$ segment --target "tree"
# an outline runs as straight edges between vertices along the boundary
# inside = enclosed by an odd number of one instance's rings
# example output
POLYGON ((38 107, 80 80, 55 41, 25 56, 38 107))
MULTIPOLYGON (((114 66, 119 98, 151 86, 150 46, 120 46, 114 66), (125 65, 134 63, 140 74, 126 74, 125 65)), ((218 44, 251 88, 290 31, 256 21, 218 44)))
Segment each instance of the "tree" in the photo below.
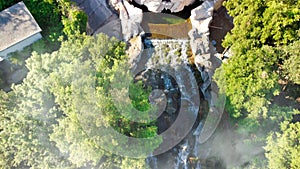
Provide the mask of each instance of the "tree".
POLYGON ((277 131, 281 130, 279 124, 284 121, 292 121, 294 115, 300 114, 300 112, 296 109, 289 107, 277 106, 279 105, 274 104, 269 107, 265 116, 266 117, 258 116, 259 117, 253 116, 255 117, 247 116, 247 117, 243 119, 239 119, 237 122, 240 126, 237 130, 239 133, 245 136, 254 135, 259 141, 264 143, 266 138, 270 131, 277 131))
POLYGON ((298 40, 288 46, 284 47, 283 52, 283 57, 286 58, 283 64, 283 71, 284 73, 287 77, 287 79, 296 84, 300 85, 300 50, 299 52, 300 44, 300 40, 298 40))
POLYGON ((5 1, 0 1, 0 11, 4 10, 5 9, 12 5, 14 2, 15 4, 15 0, 7 0, 5 1))
POLYGON ((58 4, 56 1, 52 0, 24 0, 25 5, 27 6, 29 10, 32 14, 35 19, 40 26, 42 30, 42 34, 47 45, 49 49, 50 47, 49 51, 57 50, 60 46, 59 37, 63 35, 62 31, 63 29, 63 25, 61 21, 61 13, 59 9, 58 8, 58 4))
POLYGON ((0 163, 1 168, 19 168, 27 166, 34 168, 67 168, 71 165, 65 157, 61 156, 58 149, 49 139, 49 135, 53 130, 53 124, 57 123, 56 119, 62 115, 57 106, 55 106, 53 95, 49 91, 47 77, 48 76, 47 71, 42 65, 47 66, 47 62, 43 63, 43 59, 35 53, 32 59, 36 62, 29 62, 26 66, 31 70, 22 84, 13 87, 13 91, 9 93, 9 101, 8 99, 9 107, 1 115, 1 124, 0 141, 1 145, 0 150, 2 158, 1 165, 0 163))
MULTIPOLYGON (((235 27, 232 29, 231 33, 227 35, 223 44, 227 47, 230 45, 235 52, 239 51, 242 52, 253 47, 259 47, 264 44, 264 45, 275 46, 285 45, 290 43, 298 39, 300 34, 299 30, 300 28, 299 24, 300 18, 300 5, 299 1, 295 0, 271 0, 267 1, 263 0, 254 1, 250 0, 230 0, 225 2, 225 7, 229 10, 229 14, 234 18, 234 23, 235 27), (239 49, 238 47, 244 47, 239 49)), ((240 53, 235 53, 238 55, 240 53)))
MULTIPOLYGON (((7 118, 9 118, 8 112, 9 106, 9 95, 5 92, 1 90, 0 91, 0 138, 2 138, 2 133, 5 126, 5 122, 7 118)), ((6 166, 3 164, 8 164, 9 162, 10 161, 6 158, 5 157, 4 144, 1 143, 3 142, 0 142, 0 166, 6 166)), ((0 139, 0 141, 2 141, 2 139, 0 139)))
POLYGON ((215 79, 222 79, 226 83, 219 81, 219 83, 226 84, 221 86, 226 92, 227 97, 228 97, 226 106, 230 113, 232 117, 236 118, 241 117, 245 117, 249 114, 253 117, 260 117, 258 116, 266 117, 267 110, 270 103, 270 99, 278 91, 278 87, 277 83, 278 75, 274 71, 276 68, 276 57, 273 57, 276 53, 271 47, 267 46, 263 46, 262 48, 253 48, 249 50, 244 54, 232 57, 228 62, 222 65, 222 69, 217 70, 215 75, 215 79))
MULTIPOLYGON (((35 52, 27 61, 29 72, 26 78, 22 84, 14 86, 9 99, 15 105, 5 112, 7 118, 1 118, 0 144, 0 151, 3 158, 1 167, 61 168, 78 168, 83 167, 100 168, 104 166, 126 168, 128 165, 145 168, 145 159, 132 159, 113 155, 114 151, 121 152, 127 147, 132 147, 129 153, 153 151, 159 144, 160 140, 148 143, 142 142, 130 143, 127 137, 116 137, 111 130, 120 131, 121 135, 126 133, 121 131, 131 131, 135 137, 147 137, 156 135, 156 127, 151 123, 134 125, 128 120, 120 115, 114 103, 110 92, 113 78, 121 63, 127 63, 125 52, 126 47, 124 43, 113 38, 111 39, 104 35, 100 35, 94 38, 83 35, 79 35, 64 42, 59 50, 50 54, 39 54, 35 52), (144 150, 138 149, 144 144, 148 148, 144 150), (122 119, 117 123, 114 119, 122 119), (104 143, 108 147, 103 147, 104 143)), ((142 93, 141 85, 137 85, 132 89, 142 93)), ((135 103, 144 102, 145 97, 135 103)))
MULTIPOLYGON (((234 23, 235 27, 227 34, 223 43, 223 47, 229 47, 233 54, 227 64, 222 64, 223 73, 226 83, 225 87, 228 99, 227 102, 227 109, 231 115, 236 118, 241 117, 245 117, 249 115, 253 117, 266 114, 268 108, 271 100, 274 95, 279 94, 279 86, 277 82, 281 72, 281 64, 282 59, 288 65, 289 59, 298 60, 294 57, 282 54, 282 49, 288 45, 299 39, 300 19, 299 2, 286 0, 282 1, 273 0, 269 1, 260 0, 256 1, 248 0, 230 0, 225 2, 225 6, 229 10, 229 14, 234 17, 234 23)), ((289 67, 285 65, 285 70, 290 70, 294 76, 297 76, 297 65, 289 67)), ((216 72, 215 78, 220 79, 221 73, 216 72)), ((286 49, 290 49, 288 53, 292 53, 291 47, 286 49)))
MULTIPOLYGON (((55 132, 50 136, 52 141, 56 142, 59 149, 66 154, 70 155, 69 160, 78 167, 88 165, 96 165, 101 158, 106 158, 107 154, 100 145, 106 144, 106 148, 118 152, 122 152, 125 147, 133 146, 126 154, 143 151, 147 152, 158 146, 159 140, 152 145, 147 146, 147 149, 141 150, 138 148, 146 142, 135 142, 135 144, 129 143, 127 138, 121 138, 110 132, 106 127, 111 126, 117 131, 127 136, 136 137, 153 136, 156 132, 157 128, 152 124, 138 124, 130 121, 120 114, 120 109, 117 108, 113 98, 114 97, 110 91, 112 86, 115 91, 115 86, 119 86, 124 84, 112 84, 114 79, 118 77, 122 83, 125 79, 128 70, 120 69, 122 64, 126 62, 124 55, 125 48, 124 44, 119 42, 115 39, 111 40, 104 36, 100 35, 96 40, 85 40, 84 50, 78 50, 80 52, 85 51, 84 57, 80 53, 74 54, 68 49, 68 55, 74 56, 78 55, 83 57, 84 61, 80 57, 79 60, 72 58, 73 65, 64 66, 64 71, 55 72, 52 77, 56 81, 60 82, 53 86, 53 92, 61 108, 67 117, 59 120, 59 125, 55 126, 55 132), (82 157, 77 155, 82 153, 82 157), (96 69, 91 69, 92 66, 96 69)), ((123 90, 118 90, 117 95, 122 97, 123 90)), ((67 45, 70 49, 73 43, 67 45)), ((74 50, 78 49, 78 46, 74 46, 74 50)), ((136 91, 140 91, 137 85, 136 91)))
POLYGON ((268 136, 267 140, 267 144, 265 147, 266 152, 266 156, 268 160, 268 168, 272 169, 276 169, 280 168, 285 169, 295 169, 300 168, 300 148, 299 144, 300 140, 300 124, 299 122, 295 123, 290 123, 286 121, 281 123, 281 131, 279 132, 272 133, 268 136))
POLYGON ((86 32, 87 15, 77 7, 75 3, 70 1, 71 0, 65 0, 63 1, 57 1, 59 7, 62 14, 62 23, 64 26, 63 30, 64 34, 68 36, 68 37, 73 35, 77 33, 77 32, 82 33, 86 32))
MULTIPOLYGON (((234 18, 234 28, 226 36, 223 42, 223 46, 229 48, 232 54, 226 63, 222 64, 221 68, 217 70, 214 76, 218 84, 226 93, 227 97, 226 104, 226 108, 232 119, 238 126, 237 131, 245 137, 242 141, 262 147, 266 140, 266 137, 270 131, 275 132, 279 130, 279 124, 283 121, 291 121, 293 114, 299 114, 299 112, 289 107, 282 107, 277 105, 273 98, 281 92, 280 84, 278 84, 278 80, 282 78, 288 79, 291 82, 297 84, 299 73, 298 69, 299 61, 299 54, 298 50, 300 33, 300 2, 296 0, 259 0, 255 1, 251 0, 229 0, 224 2, 229 14, 234 18)), ((254 159, 249 167, 255 168, 260 167, 265 168, 262 164, 257 163, 254 159)), ((276 168, 282 168, 278 164, 276 168)), ((272 161, 272 156, 268 161, 272 161)), ((285 159, 281 158, 283 163, 285 159)))

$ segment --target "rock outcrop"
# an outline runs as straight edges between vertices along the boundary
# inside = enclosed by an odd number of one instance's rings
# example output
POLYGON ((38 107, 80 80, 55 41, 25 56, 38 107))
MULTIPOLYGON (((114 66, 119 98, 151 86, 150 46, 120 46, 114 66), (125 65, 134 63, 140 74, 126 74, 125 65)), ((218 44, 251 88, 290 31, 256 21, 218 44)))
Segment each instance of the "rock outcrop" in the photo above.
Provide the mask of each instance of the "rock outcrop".
MULTIPOLYGON (((135 63, 139 63, 142 57, 142 54, 144 47, 141 36, 138 36, 129 40, 129 47, 126 51, 129 57, 129 65, 133 66, 130 68, 133 70, 139 70, 143 68, 136 68, 141 65, 139 65, 135 63)), ((133 72, 133 74, 137 74, 139 72, 133 72)))
POLYGON ((210 86, 214 69, 212 66, 212 57, 214 57, 214 53, 213 48, 210 48, 209 35, 209 25, 212 20, 213 11, 214 7, 214 1, 210 0, 206 0, 203 4, 196 8, 191 11, 191 15, 190 19, 193 27, 189 34, 191 40, 190 43, 193 55, 195 56, 195 63, 202 76, 203 83, 200 87, 204 96, 206 100, 210 100, 211 98, 210 91, 209 93, 208 87, 210 86))
POLYGON ((198 30, 199 34, 209 35, 209 25, 212 20, 214 6, 213 1, 207 0, 198 7, 192 10, 190 18, 193 28, 198 30))
POLYGON ((121 20, 117 18, 115 19, 110 21, 106 24, 100 27, 96 30, 95 30, 93 34, 95 35, 101 33, 103 33, 109 36, 110 37, 115 37, 120 40, 122 40, 123 36, 122 33, 121 24, 121 20))
POLYGON ((189 34, 191 40, 190 43, 193 55, 195 56, 194 62, 200 73, 203 81, 203 83, 200 87, 205 99, 209 102, 209 112, 205 123, 202 130, 199 138, 197 141, 201 144, 208 140, 215 130, 217 126, 221 119, 224 108, 225 102, 225 96, 219 89, 216 82, 212 81, 212 77, 216 68, 220 66, 221 62, 215 55, 216 51, 214 47, 209 40, 209 26, 213 18, 213 12, 214 8, 220 6, 220 4, 216 4, 223 0, 206 0, 203 4, 196 8, 191 11, 191 15, 190 19, 193 27, 189 34))
POLYGON ((141 26, 140 25, 142 21, 143 17, 143 13, 142 10, 132 5, 127 1, 117 0, 111 0, 110 2, 113 7, 119 12, 119 17, 121 21, 121 25, 123 37, 123 40, 128 41, 129 39, 134 37, 140 34, 143 30, 141 26))
POLYGON ((157 13, 163 11, 164 9, 168 9, 172 12, 177 12, 182 11, 184 7, 189 5, 195 2, 195 0, 172 0, 168 1, 156 0, 133 0, 136 2, 141 5, 143 5, 147 6, 148 10, 152 12, 156 12, 157 13))

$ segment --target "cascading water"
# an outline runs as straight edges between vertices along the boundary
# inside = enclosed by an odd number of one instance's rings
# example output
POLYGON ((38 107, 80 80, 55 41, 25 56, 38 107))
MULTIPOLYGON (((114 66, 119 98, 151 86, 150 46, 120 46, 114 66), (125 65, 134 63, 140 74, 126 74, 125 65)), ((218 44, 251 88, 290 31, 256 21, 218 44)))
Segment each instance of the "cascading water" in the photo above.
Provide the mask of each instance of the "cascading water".
POLYGON ((203 127, 203 125, 202 121, 201 121, 198 126, 193 133, 193 134, 195 137, 194 149, 193 154, 195 157, 198 157, 198 151, 197 151, 199 148, 199 136, 203 127))
MULTIPOLYGON (((193 133, 193 134, 195 137, 194 149, 193 154, 195 157, 199 157, 198 153, 199 149, 199 138, 201 131, 203 127, 203 124, 201 120, 198 126, 193 133)), ((197 160, 196 164, 195 169, 201 169, 201 164, 199 160, 197 160)))
POLYGON ((179 146, 178 151, 178 155, 176 159, 176 164, 174 168, 175 169, 180 169, 180 168, 184 169, 188 169, 188 159, 190 152, 190 148, 189 144, 188 139, 185 139, 183 143, 180 145, 179 146))
POLYGON ((152 168, 150 169, 158 169, 157 164, 157 157, 151 155, 151 156, 146 159, 146 163, 152 168))
POLYGON ((178 40, 168 39, 162 40, 156 39, 152 39, 151 42, 154 48, 154 57, 151 57, 151 58, 147 64, 147 67, 154 67, 158 64, 163 65, 168 65, 172 66, 181 65, 183 61, 183 63, 187 64, 188 63, 188 59, 187 52, 189 44, 189 40, 178 40))
MULTIPOLYGON (((164 93, 167 99, 166 116, 172 120, 166 121, 159 118, 158 119, 159 134, 169 127, 176 118, 176 113, 178 113, 178 107, 180 103, 177 99, 183 99, 193 103, 193 98, 194 96, 189 93, 197 93, 196 90, 199 90, 197 84, 190 83, 188 79, 194 78, 194 74, 189 66, 188 52, 189 40, 161 40, 155 39, 151 40, 145 39, 144 44, 146 49, 143 53, 140 62, 145 63, 145 67, 144 74, 151 84, 152 88, 156 86, 159 88, 164 90, 164 93), (154 70, 163 68, 167 65, 177 70, 183 69, 188 70, 184 72, 177 71, 175 75, 177 77, 172 77, 169 75, 161 72, 152 71, 154 70), (195 92, 187 92, 187 88, 191 90, 195 92), (156 77, 158 73, 159 77, 156 77), (179 88, 181 89, 179 94, 179 88)), ((197 157, 199 145, 198 138, 202 128, 200 124, 194 133, 190 133, 185 139, 171 150, 170 149, 168 157, 152 156, 146 160, 149 165, 152 169, 162 168, 171 169, 182 169, 195 168, 200 169, 201 165, 199 160, 192 167, 189 161, 190 156, 197 157)), ((194 106, 189 107, 191 113, 192 112, 197 113, 198 107, 194 106)))

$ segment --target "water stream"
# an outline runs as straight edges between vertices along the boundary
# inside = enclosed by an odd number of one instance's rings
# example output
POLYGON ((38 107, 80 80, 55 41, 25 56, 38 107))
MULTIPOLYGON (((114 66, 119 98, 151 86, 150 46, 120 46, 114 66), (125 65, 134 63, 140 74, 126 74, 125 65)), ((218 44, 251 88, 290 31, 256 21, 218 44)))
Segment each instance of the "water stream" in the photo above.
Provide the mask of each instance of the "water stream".
POLYGON ((189 139, 185 139, 181 145, 180 143, 178 150, 178 154, 176 158, 176 166, 175 164, 174 169, 178 169, 182 168, 184 169, 188 169, 188 159, 190 152, 190 146, 188 140, 189 139))
MULTIPOLYGON (((139 62, 145 64, 143 74, 148 84, 157 89, 162 89, 167 99, 167 105, 163 116, 158 118, 158 126, 159 134, 163 132, 171 126, 176 119, 179 111, 180 103, 178 100, 183 99, 189 102, 190 106, 188 107, 190 112, 198 114, 199 103, 195 103, 194 99, 199 90, 198 85, 191 82, 194 77, 194 74, 189 64, 188 54, 189 40, 176 40, 172 39, 168 40, 163 40, 153 39, 144 41, 145 49, 143 55, 139 62), (174 74, 173 70, 168 69, 169 66, 177 72, 174 74)), ((168 151, 160 155, 148 157, 146 161, 152 169, 188 169, 192 168, 199 169, 201 168, 201 164, 198 158, 199 143, 198 139, 202 128, 202 123, 190 131, 188 135, 178 144, 168 151), (191 162, 190 158, 194 158, 194 162, 191 162)))

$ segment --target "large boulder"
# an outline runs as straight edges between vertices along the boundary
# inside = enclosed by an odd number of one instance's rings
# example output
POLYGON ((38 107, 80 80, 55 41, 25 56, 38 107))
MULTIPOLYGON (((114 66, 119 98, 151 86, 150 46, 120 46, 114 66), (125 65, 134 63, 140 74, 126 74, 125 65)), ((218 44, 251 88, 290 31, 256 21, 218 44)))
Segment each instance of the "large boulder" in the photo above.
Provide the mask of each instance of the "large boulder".
POLYGON ((113 8, 119 12, 119 18, 121 21, 121 25, 123 37, 123 40, 127 41, 132 38, 140 34, 143 30, 141 26, 140 25, 142 21, 143 17, 143 13, 142 10, 132 5, 127 1, 115 0, 110 0, 110 4, 111 4, 113 8))
MULTIPOLYGON (((140 61, 141 57, 141 54, 144 48, 144 45, 143 45, 141 36, 138 36, 133 38, 128 41, 129 45, 129 47, 126 52, 127 52, 127 53, 129 57, 129 62, 131 66, 137 66, 139 65, 135 63, 141 62, 140 61)), ((138 68, 135 67, 131 69, 133 69, 134 70, 138 68)))
POLYGON ((193 26, 193 27, 197 29, 199 33, 204 33, 208 35, 209 35, 209 24, 211 23, 213 14, 214 5, 213 1, 207 0, 209 1, 206 1, 198 7, 194 9, 191 11, 191 15, 190 19, 193 26))
POLYGON ((162 0, 150 0, 152 1, 148 0, 148 1, 146 0, 143 5, 147 6, 148 10, 151 11, 156 12, 160 12, 164 9, 160 9, 162 8, 161 6, 163 5, 162 0))
POLYGON ((222 5, 224 1, 225 0, 214 0, 214 9, 215 11, 222 7, 222 5))
POLYGON ((200 73, 203 81, 203 83, 200 88, 206 100, 211 100, 211 96, 208 89, 211 83, 214 70, 213 63, 212 65, 213 50, 211 47, 209 39, 209 25, 212 20, 214 5, 214 0, 207 0, 198 7, 192 10, 190 19, 193 29, 189 32, 189 36, 191 40, 190 43, 193 55, 195 56, 194 62, 200 73))
POLYGON ((214 3, 211 1, 206 1, 199 6, 191 11, 191 15, 192 19, 199 20, 206 18, 208 18, 212 16, 213 15, 214 3))
POLYGON ((121 20, 117 18, 117 19, 112 20, 107 23, 101 27, 96 30, 93 34, 96 35, 100 33, 103 33, 109 36, 110 37, 115 37, 120 40, 124 39, 123 38, 121 27, 121 20))
POLYGON ((196 28, 194 28, 189 32, 190 42, 190 46, 193 54, 196 56, 200 54, 206 54, 210 52, 209 47, 209 37, 204 34, 200 33, 196 28))
POLYGON ((124 10, 126 10, 126 15, 124 12, 120 12, 120 17, 122 25, 122 31, 124 40, 128 41, 129 39, 138 35, 143 31, 142 27, 140 25, 142 21, 143 17, 143 13, 142 10, 130 4, 126 1, 124 1, 124 10))

